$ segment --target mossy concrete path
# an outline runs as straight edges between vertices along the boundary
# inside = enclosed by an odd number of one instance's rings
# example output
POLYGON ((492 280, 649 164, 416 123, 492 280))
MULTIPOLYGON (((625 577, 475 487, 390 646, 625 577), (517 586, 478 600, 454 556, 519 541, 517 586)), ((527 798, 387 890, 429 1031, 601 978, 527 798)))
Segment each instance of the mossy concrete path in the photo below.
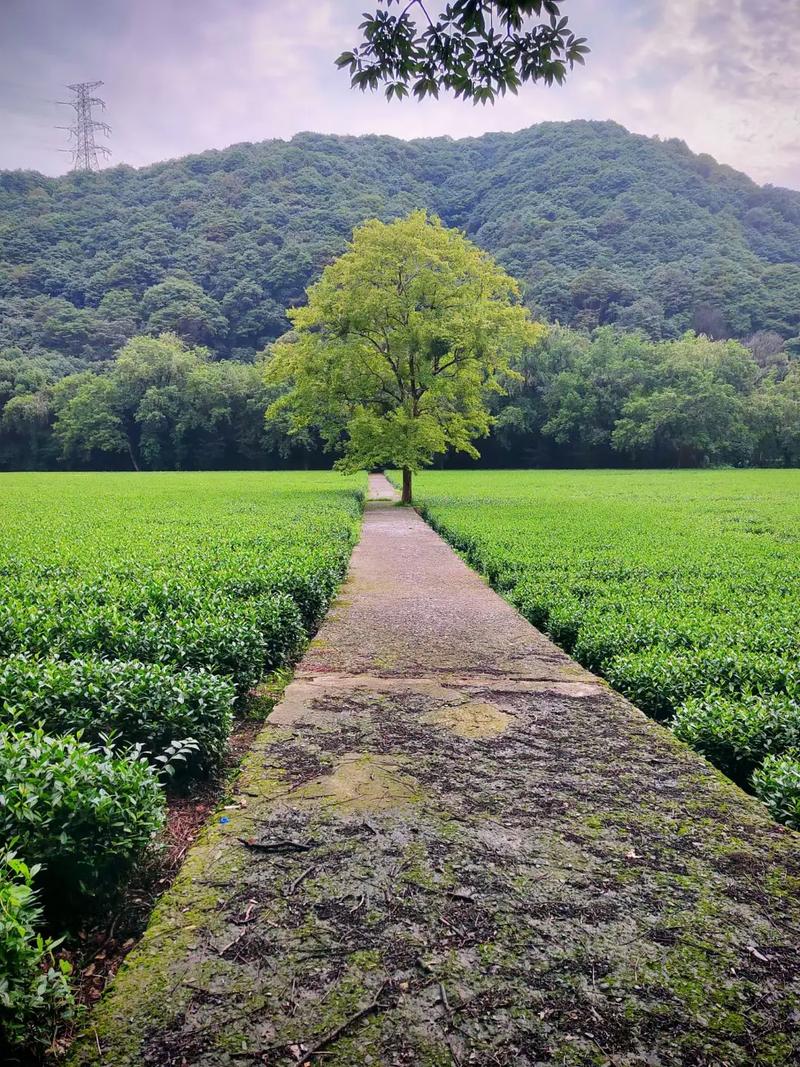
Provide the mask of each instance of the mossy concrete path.
POLYGON ((361 539, 342 593, 246 762, 234 804, 214 818, 156 911, 144 940, 121 970, 74 1055, 79 1064, 146 1065, 320 1064, 354 1067, 365 1065, 744 1065, 800 1062, 798 996, 800 838, 772 823, 759 805, 549 642, 481 581, 412 510, 398 508, 386 479, 373 476, 361 539))

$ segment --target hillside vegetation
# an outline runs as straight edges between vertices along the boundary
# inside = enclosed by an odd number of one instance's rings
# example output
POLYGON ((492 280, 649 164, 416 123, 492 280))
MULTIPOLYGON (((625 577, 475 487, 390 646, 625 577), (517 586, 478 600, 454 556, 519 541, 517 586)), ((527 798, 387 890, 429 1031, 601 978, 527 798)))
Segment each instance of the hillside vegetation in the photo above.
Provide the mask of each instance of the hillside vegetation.
MULTIPOLYGON (((537 316, 576 332, 557 334, 558 360, 534 358, 523 393, 494 443, 502 462, 797 462, 790 416, 800 402, 796 373, 783 384, 800 342, 800 193, 762 186, 680 143, 635 136, 612 122, 545 123, 523 131, 462 140, 298 135, 291 140, 239 145, 137 170, 126 166, 52 179, 31 171, 0 173, 0 466, 249 466, 278 461, 289 449, 284 435, 263 429, 262 413, 269 401, 255 357, 288 328, 285 308, 304 302, 306 286, 342 251, 355 226, 370 216, 387 220, 424 206, 467 234, 521 282, 526 301, 537 316), (753 356, 745 373, 719 380, 738 397, 697 408, 714 422, 684 441, 653 449, 665 422, 694 425, 696 416, 680 407, 721 354, 699 353, 675 393, 672 350, 640 347, 630 374, 627 341, 587 371, 586 337, 599 326, 637 333, 652 345, 679 339, 689 329, 713 339, 740 338, 753 356), (117 394, 104 373, 131 337, 171 333, 198 355, 187 378, 187 360, 168 361, 172 371, 141 378, 141 392, 117 394), (639 409, 618 433, 617 424, 643 390, 660 392, 655 411, 639 409), (767 425, 745 426, 740 412, 768 408, 767 425), (605 364, 612 365, 613 404, 595 391, 606 381, 605 364), (81 391, 73 375, 89 370, 101 376, 81 391), (769 375, 767 401, 750 399, 756 384, 769 375), (573 402, 588 374, 592 394, 573 402), (59 414, 69 402, 73 408, 59 428, 59 414), (656 363, 655 378, 640 371, 656 363)), ((314 438, 299 443, 312 462, 321 458, 314 438)))
POLYGON ((285 306, 303 300, 305 286, 342 247, 356 224, 371 216, 387 219, 421 206, 438 213, 447 225, 460 227, 524 283, 530 305, 549 319, 584 328, 613 322, 645 328, 653 338, 676 336, 688 328, 740 337, 765 328, 789 337, 800 334, 800 193, 756 185, 747 177, 675 141, 662 142, 631 134, 612 122, 545 123, 514 134, 497 133, 459 141, 444 138, 406 142, 387 137, 348 137, 301 134, 291 140, 239 145, 137 170, 127 166, 52 179, 33 172, 0 173, 0 346, 18 345, 26 352, 52 352, 71 359, 101 359, 135 332, 177 328, 185 340, 210 345, 221 355, 247 359, 286 329, 285 306))

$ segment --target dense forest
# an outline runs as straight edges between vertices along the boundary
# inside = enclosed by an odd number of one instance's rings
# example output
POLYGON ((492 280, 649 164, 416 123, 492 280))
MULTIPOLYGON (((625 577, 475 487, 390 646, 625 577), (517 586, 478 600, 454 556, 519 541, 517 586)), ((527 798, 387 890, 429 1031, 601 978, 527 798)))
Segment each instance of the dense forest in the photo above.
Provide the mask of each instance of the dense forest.
MULTIPOLYGON (((261 417, 268 399, 258 361, 267 345, 286 330, 285 307, 304 301, 305 287, 343 248, 354 226, 367 217, 391 218, 424 206, 465 232, 521 281, 526 301, 537 316, 559 325, 527 362, 522 382, 500 406, 498 428, 484 455, 500 463, 607 463, 796 462, 800 336, 800 193, 759 185, 681 143, 634 136, 616 124, 579 121, 459 141, 299 135, 291 140, 239 145, 137 170, 126 166, 52 179, 33 172, 0 172, 0 464, 4 466, 254 466, 283 461, 289 448, 278 427, 265 428, 261 417)), ((287 458, 294 463, 320 459, 314 440, 303 440, 287 458)))

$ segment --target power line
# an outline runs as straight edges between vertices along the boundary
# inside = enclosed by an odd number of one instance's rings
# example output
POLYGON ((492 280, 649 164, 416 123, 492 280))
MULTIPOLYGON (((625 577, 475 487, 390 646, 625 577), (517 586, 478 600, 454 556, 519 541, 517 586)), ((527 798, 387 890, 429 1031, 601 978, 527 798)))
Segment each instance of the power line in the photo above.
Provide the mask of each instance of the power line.
POLYGON ((93 90, 102 85, 102 81, 75 83, 67 86, 75 96, 71 101, 56 101, 71 107, 75 110, 76 116, 74 125, 56 128, 67 130, 73 143, 72 148, 61 150, 71 152, 74 171, 95 171, 100 169, 98 152, 106 158, 112 154, 109 148, 95 142, 95 134, 98 130, 106 136, 110 136, 111 128, 106 122, 94 120, 92 107, 98 107, 105 111, 105 103, 101 98, 92 95, 93 90))

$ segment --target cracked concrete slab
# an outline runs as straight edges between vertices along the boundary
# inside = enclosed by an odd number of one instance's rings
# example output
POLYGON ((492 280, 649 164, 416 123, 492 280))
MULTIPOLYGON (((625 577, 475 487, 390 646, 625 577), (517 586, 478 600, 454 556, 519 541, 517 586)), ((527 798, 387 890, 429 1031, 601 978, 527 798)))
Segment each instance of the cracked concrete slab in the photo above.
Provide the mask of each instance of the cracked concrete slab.
POLYGON ((174 885, 158 905, 142 943, 128 958, 74 1053, 73 1064, 184 1066, 246 1064, 421 1065, 738 1065, 799 1063, 800 860, 797 836, 769 821, 762 807, 549 642, 485 585, 411 510, 393 506, 394 492, 383 477, 371 476, 372 497, 343 591, 244 765, 235 805, 209 824, 174 885))

